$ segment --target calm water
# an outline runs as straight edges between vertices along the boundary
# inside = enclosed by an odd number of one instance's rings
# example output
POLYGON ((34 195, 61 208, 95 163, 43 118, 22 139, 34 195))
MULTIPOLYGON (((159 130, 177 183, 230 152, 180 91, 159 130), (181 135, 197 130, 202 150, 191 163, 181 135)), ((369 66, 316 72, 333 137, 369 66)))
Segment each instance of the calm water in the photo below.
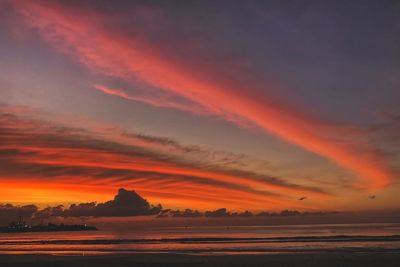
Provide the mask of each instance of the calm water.
POLYGON ((78 232, 34 233, 0 234, 0 253, 36 253, 67 254, 98 253, 150 252, 206 253, 267 253, 325 251, 355 251, 359 252, 378 251, 387 251, 400 252, 400 224, 342 224, 340 225, 304 225, 282 226, 239 226, 227 228, 223 227, 172 227, 106 231, 78 232))

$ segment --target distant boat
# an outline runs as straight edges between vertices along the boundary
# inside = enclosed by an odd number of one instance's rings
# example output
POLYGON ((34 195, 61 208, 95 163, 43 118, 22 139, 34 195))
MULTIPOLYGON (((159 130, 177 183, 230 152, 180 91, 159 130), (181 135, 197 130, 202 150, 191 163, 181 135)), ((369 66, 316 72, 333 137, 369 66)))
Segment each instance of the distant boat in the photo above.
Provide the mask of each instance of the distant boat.
POLYGON ((94 231, 98 230, 97 228, 93 226, 89 226, 85 224, 81 225, 77 224, 78 225, 58 224, 49 223, 46 225, 34 225, 36 226, 29 225, 22 221, 21 216, 20 219, 18 223, 12 222, 7 226, 0 227, 0 232, 3 233, 12 233, 35 232, 49 232, 72 231, 94 231))

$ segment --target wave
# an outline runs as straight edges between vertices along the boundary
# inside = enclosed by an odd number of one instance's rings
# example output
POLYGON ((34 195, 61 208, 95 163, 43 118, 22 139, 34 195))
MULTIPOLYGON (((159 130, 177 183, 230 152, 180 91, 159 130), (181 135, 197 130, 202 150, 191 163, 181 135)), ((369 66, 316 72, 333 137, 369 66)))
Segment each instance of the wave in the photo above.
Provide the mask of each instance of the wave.
POLYGON ((13 245, 41 245, 52 244, 57 245, 61 244, 70 245, 98 245, 121 244, 157 244, 170 243, 195 244, 218 243, 291 243, 322 242, 396 242, 400 241, 400 235, 380 236, 363 236, 341 235, 335 236, 307 236, 262 238, 218 237, 201 237, 179 238, 144 239, 100 239, 72 240, 68 239, 46 240, 24 240, 0 241, 0 246, 13 245))

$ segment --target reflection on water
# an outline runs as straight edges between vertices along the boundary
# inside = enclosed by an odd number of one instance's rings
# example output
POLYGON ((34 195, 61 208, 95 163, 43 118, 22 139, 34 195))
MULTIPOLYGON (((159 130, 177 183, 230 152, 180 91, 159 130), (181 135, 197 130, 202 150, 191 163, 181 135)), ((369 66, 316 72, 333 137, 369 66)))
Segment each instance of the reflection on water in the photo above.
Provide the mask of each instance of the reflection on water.
POLYGON ((172 227, 137 229, 118 229, 111 231, 81 232, 31 233, 5 234, 0 235, 0 251, 4 253, 68 253, 72 254, 93 253, 150 252, 213 253, 264 253, 318 251, 340 250, 363 251, 379 250, 386 251, 400 251, 400 224, 342 224, 340 225, 304 225, 282 226, 240 226, 227 228, 223 227, 172 227))

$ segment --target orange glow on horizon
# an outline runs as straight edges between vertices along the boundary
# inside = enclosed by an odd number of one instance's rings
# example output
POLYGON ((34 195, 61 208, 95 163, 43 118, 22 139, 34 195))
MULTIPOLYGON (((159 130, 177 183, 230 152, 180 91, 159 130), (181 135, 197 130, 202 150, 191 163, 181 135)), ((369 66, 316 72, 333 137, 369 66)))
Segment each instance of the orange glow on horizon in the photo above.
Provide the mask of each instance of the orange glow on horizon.
MULTIPOLYGON (((163 203, 169 203, 176 207, 184 208, 193 203, 203 202, 202 206, 217 207, 223 202, 225 206, 237 208, 251 206, 255 209, 275 208, 295 205, 301 208, 301 204, 295 203, 296 199, 288 199, 281 195, 271 195, 265 192, 293 195, 306 194, 312 196, 316 199, 323 199, 327 197, 325 193, 309 190, 305 188, 292 188, 288 186, 280 185, 254 180, 249 177, 243 177, 182 166, 175 166, 162 162, 151 161, 147 159, 121 155, 104 151, 74 148, 26 147, 17 148, 28 153, 34 152, 35 156, 18 157, 14 160, 20 163, 37 164, 49 167, 55 166, 87 168, 95 170, 123 170, 150 173, 143 177, 137 176, 133 179, 122 180, 118 177, 108 178, 94 178, 90 176, 78 176, 68 177, 67 175, 59 176, 55 179, 43 177, 42 180, 35 178, 18 182, 6 182, 3 187, 5 191, 10 190, 14 187, 20 187, 29 192, 22 199, 30 199, 40 202, 56 202, 59 195, 59 202, 65 202, 63 196, 70 190, 76 191, 77 197, 72 201, 90 201, 109 198, 121 187, 131 188, 141 192, 152 201, 163 203), (161 180, 155 179, 156 175, 169 175, 161 180), (186 177, 194 177, 194 181, 184 179, 186 177), (199 182, 195 179, 204 179, 204 182, 199 182), (227 185, 219 185, 218 182, 223 182, 227 185), (240 194, 240 199, 233 197, 240 194), (257 191, 249 190, 257 187, 257 191)), ((3 201, 14 198, 5 194, 3 201)), ((15 149, 15 147, 8 147, 8 149, 15 149)))
POLYGON ((146 138, 136 141, 135 138, 126 141, 119 130, 113 131, 108 130, 102 131, 95 127, 94 132, 90 128, 80 129, 73 128, 49 121, 33 119, 22 114, 10 116, 5 110, 0 117, 0 127, 7 142, 0 145, 2 164, 7 164, 9 171, 2 172, 3 193, 0 201, 24 202, 30 200, 39 203, 89 202, 110 199, 119 188, 134 189, 154 203, 160 203, 171 207, 204 209, 206 207, 220 208, 222 203, 227 208, 243 209, 249 207, 254 210, 277 209, 288 207, 305 208, 304 203, 298 202, 296 196, 305 194, 313 197, 314 201, 326 199, 332 195, 316 187, 290 183, 278 177, 270 177, 255 173, 214 165, 205 166, 204 162, 185 159, 185 154, 174 153, 166 148, 171 144, 162 139, 154 144, 152 139, 146 144, 146 138), (9 192, 16 191, 12 197, 9 192), (12 190, 14 186, 17 190, 12 190))

